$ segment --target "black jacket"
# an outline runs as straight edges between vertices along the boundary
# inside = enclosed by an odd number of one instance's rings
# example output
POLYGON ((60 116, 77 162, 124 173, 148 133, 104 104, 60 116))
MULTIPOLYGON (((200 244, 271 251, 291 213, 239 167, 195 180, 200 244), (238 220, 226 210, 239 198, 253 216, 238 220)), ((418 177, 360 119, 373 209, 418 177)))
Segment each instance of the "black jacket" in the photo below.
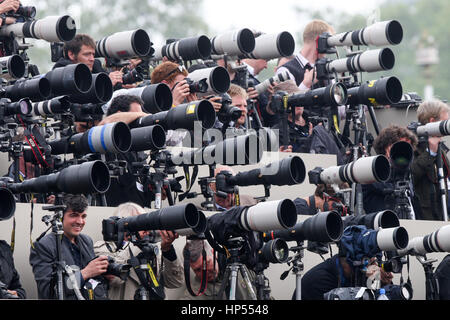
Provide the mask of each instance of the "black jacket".
POLYGON ((442 261, 437 268, 435 274, 435 278, 437 279, 439 286, 439 299, 442 300, 450 300, 450 255, 447 255, 442 261))
POLYGON ((0 243, 0 281, 4 283, 8 290, 16 291, 20 299, 26 299, 26 293, 24 289, 21 284, 19 275, 14 265, 14 261, 12 253, 11 248, 5 241, 1 240, 0 243))
MULTIPOLYGON (((31 247, 29 260, 37 285, 39 299, 57 299, 57 293, 55 289, 56 281, 56 274, 54 274, 54 264, 57 260, 57 255, 56 238, 55 234, 51 233, 45 236, 38 242, 33 243, 35 248, 31 247)), ((67 237, 63 236, 61 248, 62 259, 67 266, 78 266, 80 270, 86 267, 89 262, 95 257, 92 239, 89 236, 80 234, 76 240, 80 253, 80 263, 75 262, 77 259, 70 241, 67 237)), ((63 283, 65 300, 76 300, 75 292, 67 287, 67 283, 71 282, 64 276, 63 283)), ((86 279, 82 279, 80 271, 77 271, 77 278, 81 279, 80 287, 83 288, 86 279)))
MULTIPOLYGON (((340 272, 338 260, 340 256, 336 255, 317 265, 304 274, 301 280, 301 296, 302 300, 324 300, 324 294, 336 288, 341 287, 340 278, 340 272)), ((293 296, 295 298, 295 291, 293 296)))

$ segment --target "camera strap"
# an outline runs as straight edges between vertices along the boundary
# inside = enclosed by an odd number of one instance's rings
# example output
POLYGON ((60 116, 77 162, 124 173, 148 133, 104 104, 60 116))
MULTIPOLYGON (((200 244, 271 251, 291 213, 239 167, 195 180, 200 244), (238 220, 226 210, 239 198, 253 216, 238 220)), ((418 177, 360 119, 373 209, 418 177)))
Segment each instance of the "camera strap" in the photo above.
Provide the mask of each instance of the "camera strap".
POLYGON ((207 257, 205 247, 203 242, 202 257, 202 274, 200 286, 198 291, 196 294, 192 289, 190 279, 190 252, 186 245, 183 250, 184 266, 184 271, 186 287, 189 293, 193 296, 199 296, 203 295, 206 289, 208 281, 207 272, 207 257))
POLYGON ((145 266, 141 266, 139 259, 133 254, 131 248, 129 248, 130 256, 129 262, 134 270, 140 281, 142 286, 147 290, 152 300, 165 300, 165 294, 163 286, 160 285, 157 280, 156 275, 148 261, 145 266), (147 275, 144 271, 143 268, 149 271, 147 275))
POLYGON ((192 173, 192 178, 189 172, 189 166, 185 165, 183 165, 184 174, 186 179, 186 190, 183 194, 179 195, 179 200, 182 201, 182 199, 186 198, 190 191, 197 177, 199 170, 198 165, 194 166, 192 173))

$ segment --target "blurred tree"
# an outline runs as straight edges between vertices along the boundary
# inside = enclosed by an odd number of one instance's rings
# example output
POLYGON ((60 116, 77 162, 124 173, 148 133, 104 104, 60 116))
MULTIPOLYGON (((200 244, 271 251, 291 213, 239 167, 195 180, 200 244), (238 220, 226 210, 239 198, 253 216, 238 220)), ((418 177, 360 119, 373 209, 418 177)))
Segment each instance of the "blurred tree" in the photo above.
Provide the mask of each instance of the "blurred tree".
MULTIPOLYGON (((69 14, 77 21, 77 33, 87 33, 97 40, 117 32, 140 28, 147 31, 152 42, 156 44, 162 44, 166 38, 179 38, 208 33, 209 29, 202 17, 202 0, 129 0, 125 1, 117 0, 102 1, 98 0, 83 0, 76 2, 69 0, 36 0, 32 1, 21 1, 25 4, 34 5, 37 9, 37 19, 52 15, 69 14)), ((36 47, 30 50, 30 56, 40 68, 41 73, 48 71, 51 66, 49 45, 40 41, 34 41, 36 47)))
MULTIPOLYGON (((450 28, 448 28, 448 17, 450 13, 450 1, 446 0, 391 0, 382 2, 379 6, 381 15, 380 21, 395 19, 402 24, 404 34, 403 41, 397 46, 391 46, 396 58, 396 65, 392 70, 378 73, 363 74, 363 80, 377 79, 382 76, 394 75, 399 78, 402 83, 404 92, 416 91, 423 97, 423 90, 426 83, 420 66, 416 65, 416 53, 421 36, 425 34, 434 37, 439 50, 440 64, 433 67, 434 75, 433 85, 435 96, 445 100, 450 98, 450 74, 445 66, 450 64, 450 28)), ((330 7, 317 11, 311 11, 302 7, 297 7, 296 11, 301 20, 307 22, 312 19, 321 19, 332 24, 337 32, 342 32, 360 29, 367 25, 367 16, 360 14, 350 14, 344 11, 337 11, 330 7)), ((301 43, 301 32, 297 42, 301 43)))

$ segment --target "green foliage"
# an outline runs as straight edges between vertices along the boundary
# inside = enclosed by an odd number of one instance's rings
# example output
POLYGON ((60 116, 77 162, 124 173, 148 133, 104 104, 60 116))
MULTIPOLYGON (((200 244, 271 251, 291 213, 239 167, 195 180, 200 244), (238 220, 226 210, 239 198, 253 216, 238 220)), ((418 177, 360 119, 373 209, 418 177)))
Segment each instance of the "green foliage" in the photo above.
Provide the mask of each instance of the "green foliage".
MULTIPOLYGON (((397 46, 390 47, 394 52, 396 59, 396 64, 393 70, 387 72, 370 74, 364 74, 365 80, 376 79, 383 75, 394 75, 400 79, 405 92, 415 91, 423 96, 423 89, 427 82, 423 75, 423 69, 416 64, 416 52, 423 35, 433 36, 439 51, 440 61, 439 65, 430 67, 434 75, 431 83, 434 88, 435 96, 444 99, 450 99, 450 74, 445 66, 449 65, 450 61, 450 29, 448 25, 448 18, 450 14, 450 1, 446 0, 390 0, 380 4, 381 21, 396 19, 402 24, 404 35, 403 42, 397 46)), ((321 19, 331 23, 338 33, 360 29, 367 25, 367 17, 360 14, 352 15, 344 11, 337 11, 330 8, 319 11, 308 11, 302 8, 297 10, 299 16, 313 18, 321 19)))

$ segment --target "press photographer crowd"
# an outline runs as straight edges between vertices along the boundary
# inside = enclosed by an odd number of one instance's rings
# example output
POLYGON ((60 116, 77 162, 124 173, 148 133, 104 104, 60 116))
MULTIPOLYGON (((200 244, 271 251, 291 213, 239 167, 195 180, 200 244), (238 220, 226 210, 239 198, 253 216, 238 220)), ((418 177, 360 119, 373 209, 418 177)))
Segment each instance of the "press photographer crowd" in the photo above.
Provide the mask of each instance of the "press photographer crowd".
MULTIPOLYGON (((401 220, 448 221, 448 150, 442 139, 450 134, 449 107, 445 101, 423 99, 415 93, 404 92, 401 82, 395 75, 362 82, 362 74, 391 70, 395 64, 394 52, 388 47, 401 44, 404 30, 398 20, 383 21, 357 30, 337 33, 331 25, 321 20, 311 20, 304 29, 302 47, 297 53, 294 37, 285 31, 275 34, 244 28, 215 36, 195 35, 154 44, 144 29, 127 30, 97 39, 77 31, 75 20, 69 15, 36 18, 36 7, 22 5, 18 0, 5 0, 0 3, 0 80, 0 151, 8 155, 9 168, 0 179, 0 222, 14 218, 18 202, 33 208, 42 204, 46 231, 32 241, 28 259, 36 283, 38 299, 81 300, 167 300, 166 289, 184 288, 184 299, 231 300, 276 300, 266 274, 271 264, 288 264, 282 279, 293 273, 296 285, 291 300, 413 300, 413 278, 393 278, 410 266, 410 256, 423 264, 427 300, 450 300, 450 254, 433 266, 426 254, 450 252, 450 224, 411 240, 401 220), (381 129, 374 108, 398 108, 414 106, 418 120, 405 127, 393 124, 381 129), (53 68, 44 74, 29 60, 27 39, 49 42, 53 68), (111 215, 96 227, 104 240, 95 242, 83 232, 89 210, 94 207, 110 207, 111 215), (317 188, 311 196, 269 200, 271 186, 282 186, 292 190, 307 182, 317 188), (336 166, 324 167, 316 160, 314 170, 307 170, 301 154, 334 155, 336 166), (321 256, 330 253, 330 257, 304 273, 305 250, 321 256), (239 187, 264 186, 265 196, 259 198, 240 193, 239 187), (277 62, 275 76, 264 80, 257 77, 271 59, 277 62), (263 165, 260 161, 265 153, 277 154, 279 160, 263 165), (181 253, 174 249, 174 241, 186 242, 181 253), (208 167, 209 176, 198 177, 200 167, 208 167), (236 170, 236 166, 248 166, 248 171, 236 170), (376 132, 369 132, 369 121, 376 132)), ((13 244, 0 240, 0 299, 28 299, 14 262, 13 244)))

